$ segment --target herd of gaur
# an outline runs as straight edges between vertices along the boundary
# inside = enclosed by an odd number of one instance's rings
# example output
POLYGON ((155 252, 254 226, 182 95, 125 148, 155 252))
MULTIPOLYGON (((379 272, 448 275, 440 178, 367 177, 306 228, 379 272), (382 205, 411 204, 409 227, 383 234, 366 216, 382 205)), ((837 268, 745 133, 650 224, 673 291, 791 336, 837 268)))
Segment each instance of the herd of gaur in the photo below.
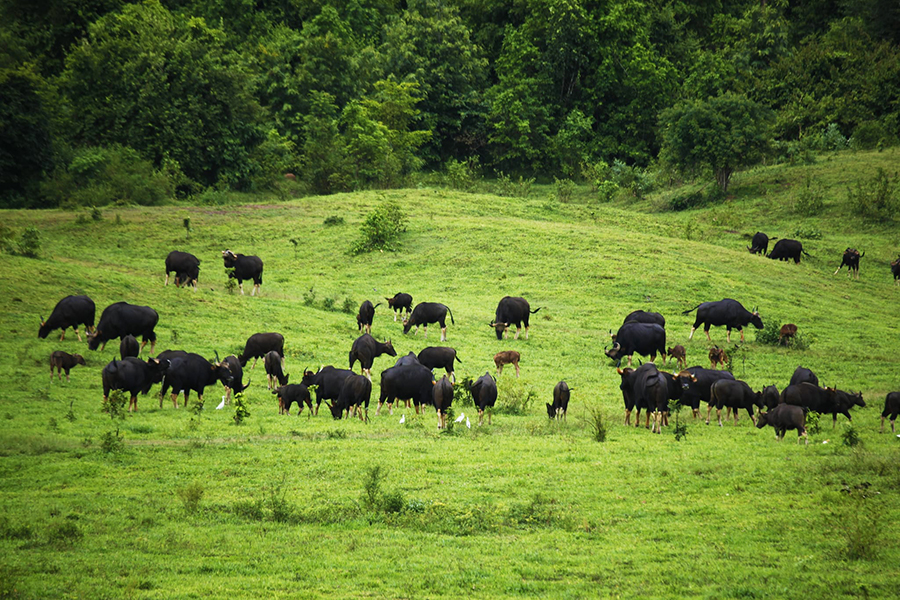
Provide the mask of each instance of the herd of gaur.
MULTIPOLYGON (((95 303, 85 295, 61 298, 46 322, 42 319, 38 338, 46 338, 54 329, 62 329, 60 341, 71 326, 81 342, 78 325, 85 325, 89 350, 103 349, 109 340, 120 338, 120 357, 106 365, 101 372, 104 401, 113 389, 129 393, 129 410, 137 411, 137 395, 148 393, 152 385, 161 383, 160 408, 169 389, 175 408, 182 392, 186 406, 192 390, 202 403, 205 388, 219 382, 226 388, 226 402, 249 386, 243 383, 243 369, 249 360, 263 358, 270 391, 277 397, 280 414, 288 414, 296 402, 299 415, 307 406, 311 417, 324 401, 336 419, 354 415, 366 421, 372 389, 371 374, 374 359, 380 355, 397 356, 391 341, 379 342, 370 333, 377 305, 364 300, 356 317, 360 334, 350 349, 348 370, 325 365, 316 372, 304 370, 301 383, 290 384, 284 372, 284 336, 274 332, 252 334, 240 355, 212 362, 198 354, 169 349, 154 357, 158 313, 150 307, 119 302, 106 306, 95 328, 95 303), (151 359, 144 361, 137 357, 149 342, 151 359), (362 374, 352 370, 358 360, 362 374), (315 406, 309 390, 315 391, 315 406)), ((798 430, 798 440, 806 439, 805 412, 832 413, 834 423, 839 413, 850 419, 849 408, 865 405, 861 392, 854 394, 833 388, 821 388, 813 371, 798 367, 785 390, 779 392, 773 384, 757 392, 724 369, 729 358, 717 345, 709 350, 710 368, 687 366, 684 346, 666 347, 665 319, 660 313, 638 310, 627 315, 604 353, 615 362, 625 406, 625 425, 630 425, 632 412, 636 410, 635 426, 639 426, 641 410, 645 411, 645 427, 658 434, 668 422, 670 400, 691 408, 694 418, 700 417, 700 400, 707 402, 707 425, 714 406, 720 427, 723 407, 737 419, 739 410, 745 409, 758 427, 773 426, 780 441, 786 429, 798 430), (666 363, 674 357, 679 372, 667 373, 654 365, 657 353, 666 363), (630 366, 635 353, 651 360, 635 369, 630 366), (629 367, 621 368, 621 360, 627 356, 629 367)), ((453 363, 462 361, 452 347, 427 347, 417 355, 411 352, 381 373, 381 387, 376 416, 386 402, 391 415, 395 401, 403 400, 418 413, 425 404, 435 407, 439 427, 444 428, 456 381, 453 363), (435 367, 447 371, 438 381, 433 373, 435 367)), ((697 313, 688 339, 702 323, 708 341, 710 326, 725 326, 727 342, 734 328, 744 341, 743 326, 764 327, 758 310, 749 311, 733 298, 699 304, 681 314, 697 313)), ((401 318, 404 333, 433 324, 440 325, 442 342, 446 340, 446 316, 454 323, 451 310, 441 303, 423 302, 414 305, 411 294, 399 293, 386 300, 396 319, 401 318)), ((524 298, 507 296, 500 300, 491 324, 498 340, 504 340, 513 324, 517 340, 523 327, 528 340, 530 315, 536 313, 524 298)), ((256 295, 262 282, 263 261, 258 257, 225 251, 221 255, 230 277, 237 279, 243 293, 242 280, 253 280, 256 295)), ((192 254, 173 250, 165 260, 167 286, 170 272, 175 272, 175 285, 197 288, 200 260, 192 254)), ((489 424, 498 393, 495 377, 490 372, 466 384, 482 424, 486 410, 489 424)), ((562 380, 553 389, 553 403, 545 404, 550 419, 565 418, 572 389, 562 380)), ((72 367, 86 364, 83 356, 58 350, 50 354, 51 377, 65 371, 67 381, 72 367)), ((900 391, 887 394, 880 427, 889 416, 892 432, 900 407, 900 391)), ((509 349, 494 356, 498 377, 505 364, 513 364, 518 378, 520 353, 509 349)), ((769 257, 778 259, 787 254, 798 262, 802 246, 782 243, 796 240, 780 240, 769 257)), ((841 263, 858 276, 859 252, 848 248, 841 263)), ((749 252, 765 254, 770 238, 757 232, 749 252)), ((780 336, 794 336, 798 328, 792 323, 782 326, 780 336)), ((896 280, 900 281, 900 258, 891 265, 896 280)))

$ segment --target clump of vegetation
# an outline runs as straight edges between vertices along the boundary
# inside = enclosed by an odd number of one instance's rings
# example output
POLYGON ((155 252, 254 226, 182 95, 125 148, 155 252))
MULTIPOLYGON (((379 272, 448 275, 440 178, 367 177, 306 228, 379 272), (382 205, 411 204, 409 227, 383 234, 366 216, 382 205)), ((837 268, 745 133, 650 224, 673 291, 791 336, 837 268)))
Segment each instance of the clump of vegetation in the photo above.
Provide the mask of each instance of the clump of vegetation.
POLYGON ((187 217, 183 218, 183 226, 186 232, 186 237, 189 238, 193 230, 192 226, 191 219, 190 217, 187 217))
POLYGON ((588 427, 592 439, 598 442, 606 442, 608 430, 608 425, 602 409, 599 405, 588 405, 585 410, 585 414, 583 418, 588 427))
POLYGON ((676 442, 686 438, 688 431, 687 424, 680 421, 680 415, 683 407, 675 398, 669 401, 669 413, 674 415, 675 419, 675 424, 673 432, 676 442))
POLYGON ((854 448, 862 444, 862 440, 860 434, 852 424, 846 424, 841 435, 842 443, 846 447, 854 448))
POLYGON ((556 499, 546 497, 538 492, 527 502, 523 504, 516 504, 510 507, 508 518, 512 525, 531 527, 540 527, 567 528, 568 512, 556 499))
POLYGON ((243 393, 238 393, 234 395, 233 401, 234 411, 233 420, 236 425, 242 425, 245 419, 250 416, 250 412, 246 405, 243 393))
POLYGON ((805 415, 805 425, 808 435, 818 435, 821 431, 820 420, 821 416, 820 414, 809 410, 805 415))
POLYGON ((368 216, 360 228, 360 237, 353 245, 350 250, 351 254, 356 255, 375 250, 385 250, 392 251, 398 248, 400 235, 406 231, 407 219, 398 203, 390 199, 374 209, 368 216))
POLYGON ((809 217, 816 216, 820 214, 824 206, 824 191, 821 185, 813 182, 811 177, 807 175, 803 185, 794 199, 792 207, 793 211, 798 214, 809 217))
POLYGON ((117 428, 115 431, 107 431, 101 436, 100 447, 102 451, 108 454, 118 454, 124 450, 124 439, 117 428))
POLYGON ((176 493, 183 505, 185 512, 190 515, 194 515, 198 512, 205 490, 204 486, 198 482, 192 482, 186 486, 177 490, 176 493))
POLYGON ((570 179, 566 178, 560 180, 554 177, 554 186, 557 200, 562 203, 566 203, 570 202, 575 188, 575 182, 570 179))
POLYGON ((844 484, 841 491, 845 499, 843 503, 831 508, 830 512, 835 530, 843 536, 845 544, 841 553, 849 560, 865 560, 875 558, 881 550, 880 521, 884 510, 883 503, 878 502, 879 494, 868 481, 853 485, 844 484))
POLYGON ((819 138, 818 143, 819 149, 829 151, 836 151, 845 149, 849 147, 849 141, 841 132, 837 123, 830 123, 822 132, 819 138))
POLYGON ((367 470, 364 482, 364 487, 361 502, 364 508, 373 512, 396 513, 402 512, 407 504, 403 494, 400 490, 383 490, 383 483, 387 472, 379 465, 374 465, 367 470))
POLYGON ((876 149, 880 150, 896 143, 896 138, 884 124, 880 121, 867 121, 858 125, 854 131, 849 143, 852 148, 856 150, 871 150, 876 149))
POLYGON ((341 312, 352 315, 358 308, 354 300, 350 297, 346 297, 343 302, 341 309, 341 312))
POLYGON ((473 157, 463 161, 459 161, 455 159, 450 159, 446 165, 446 183, 453 189, 460 191, 469 192, 473 191, 480 180, 480 164, 477 157, 473 157))
POLYGON ((344 217, 336 215, 332 215, 325 218, 323 222, 325 226, 334 226, 343 225, 345 222, 344 217))
POLYGON ((15 253, 21 256, 32 258, 38 258, 40 254, 41 244, 40 232, 35 226, 28 226, 22 233, 16 246, 15 253))
POLYGON ((522 415, 527 414, 531 404, 537 397, 537 391, 528 388, 518 380, 502 379, 498 383, 498 391, 497 412, 513 415, 522 415))
POLYGON ((878 168, 876 175, 870 181, 859 181, 855 188, 848 188, 848 203, 855 214, 859 215, 866 219, 877 221, 884 220, 891 221, 900 208, 900 196, 898 196, 898 176, 895 172, 893 176, 888 175, 882 168, 878 168))
POLYGON ((33 534, 31 526, 27 524, 17 524, 11 523, 8 517, 4 515, 5 516, 0 516, 0 539, 17 540, 29 539, 33 534))
POLYGON ((101 406, 101 412, 109 415, 111 419, 124 419, 128 415, 125 407, 128 397, 124 391, 120 390, 112 390, 108 397, 103 400, 101 406))
POLYGON ((63 520, 54 522, 49 525, 47 532, 47 539, 50 544, 64 546, 68 546, 80 540, 85 536, 76 523, 70 519, 63 520))
POLYGON ((234 267, 230 268, 225 268, 226 278, 225 287, 226 291, 230 294, 234 294, 237 289, 237 280, 231 276, 234 272, 234 267))

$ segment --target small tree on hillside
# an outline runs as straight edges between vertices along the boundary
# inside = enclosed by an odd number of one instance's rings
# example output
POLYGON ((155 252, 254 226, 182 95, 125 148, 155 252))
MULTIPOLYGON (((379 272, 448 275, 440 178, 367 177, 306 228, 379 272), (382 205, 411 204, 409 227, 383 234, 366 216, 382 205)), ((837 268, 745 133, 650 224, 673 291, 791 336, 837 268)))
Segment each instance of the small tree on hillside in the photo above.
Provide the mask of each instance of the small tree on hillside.
POLYGON ((703 101, 689 101, 663 111, 660 115, 660 124, 662 141, 661 158, 682 172, 693 173, 710 168, 722 192, 727 191, 731 176, 737 168, 752 165, 764 156, 769 147, 772 114, 770 110, 742 95, 729 93, 703 101))

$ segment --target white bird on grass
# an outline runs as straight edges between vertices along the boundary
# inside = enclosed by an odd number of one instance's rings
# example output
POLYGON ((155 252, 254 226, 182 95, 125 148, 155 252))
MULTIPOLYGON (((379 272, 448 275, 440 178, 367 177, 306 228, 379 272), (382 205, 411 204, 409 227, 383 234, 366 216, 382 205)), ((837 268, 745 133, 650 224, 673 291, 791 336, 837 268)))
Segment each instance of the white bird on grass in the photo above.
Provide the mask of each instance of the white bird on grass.
POLYGON ((222 399, 220 403, 216 408, 216 410, 220 410, 220 409, 224 408, 225 404, 226 397, 222 395, 222 399))
POLYGON ((456 423, 460 423, 466 418, 464 414, 465 413, 461 413, 459 417, 456 419, 455 420, 456 423))
POLYGON ((466 425, 468 429, 471 429, 471 424, 469 419, 467 417, 466 420, 466 425))
POLYGON ((404 413, 401 417, 401 419, 399 421, 400 424, 404 424, 405 422, 405 415, 404 413))

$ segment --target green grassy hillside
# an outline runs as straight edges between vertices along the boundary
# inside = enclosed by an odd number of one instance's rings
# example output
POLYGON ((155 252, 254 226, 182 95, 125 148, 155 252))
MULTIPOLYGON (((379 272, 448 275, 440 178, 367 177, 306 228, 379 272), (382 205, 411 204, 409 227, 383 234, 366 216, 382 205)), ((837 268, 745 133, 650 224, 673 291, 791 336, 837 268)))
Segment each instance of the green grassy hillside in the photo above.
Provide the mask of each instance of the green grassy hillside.
MULTIPOLYGON (((0 410, 0 596, 97 598, 545 596, 558 597, 892 597, 898 570, 898 437, 877 432, 885 393, 900 388, 896 294, 888 265, 899 249, 896 224, 864 222, 848 213, 845 188, 900 159, 896 152, 829 156, 810 166, 762 168, 736 176, 733 196, 720 205, 680 213, 658 212, 671 190, 637 203, 596 204, 583 189, 572 203, 561 204, 543 187, 524 200, 427 188, 217 206, 110 209, 98 223, 61 211, 3 212, 4 224, 17 232, 32 224, 41 229, 41 258, 0 255, 6 293, 0 295, 0 369, 6 375, 0 410), (304 367, 344 366, 356 331, 355 310, 365 298, 376 302, 399 291, 449 305, 454 315, 447 342, 460 352, 460 378, 493 372, 492 356, 501 349, 521 351, 522 377, 504 369, 494 424, 437 433, 434 412, 372 416, 371 423, 279 415, 260 364, 250 373, 249 418, 235 426, 233 406, 217 412, 221 388, 209 388, 203 411, 159 407, 154 391, 138 400, 139 412, 117 422, 101 412, 100 370, 119 353, 116 341, 93 353, 71 333, 37 340, 38 323, 65 294, 88 293, 99 309, 120 300, 153 306, 160 313, 157 350, 180 348, 210 356, 239 352, 250 333, 278 330, 286 336, 286 368, 296 382, 304 367), (759 344, 751 327, 741 347, 715 327, 711 339, 734 355, 733 373, 756 389, 771 383, 783 389, 798 363, 815 370, 823 384, 863 393, 869 407, 854 410, 853 428, 863 443, 852 449, 843 444, 847 419, 824 417, 808 448, 753 428, 747 416, 722 428, 689 419, 686 439, 623 426, 619 378, 602 349, 626 313, 641 308, 665 314, 669 345, 685 344, 690 364, 707 364, 708 343, 701 330, 688 342, 693 316, 681 311, 727 296, 759 309, 764 322, 796 323, 810 347, 798 350, 759 344), (367 212, 388 198, 398 201, 410 219, 400 252, 347 255, 367 212), (489 324, 502 295, 522 295, 542 311, 532 317, 531 339, 497 341, 489 324), (266 267, 260 298, 228 291, 220 254, 225 249, 262 256, 266 267), (781 238, 798 231, 812 258, 795 265, 747 254, 747 235, 759 230, 781 238), (200 291, 163 287, 165 255, 174 248, 201 257, 200 291), (807 176, 821 182, 827 194, 821 216, 801 219, 789 206, 807 176), (48 379, 48 356, 55 348, 84 354, 88 365, 74 368, 70 384, 48 379), (560 378, 574 388, 568 423, 549 423, 543 404, 560 378), (833 274, 847 245, 865 250, 859 282, 833 274), (606 443, 593 441, 586 409, 600 409, 609 428, 606 443), (181 224, 188 216, 194 229, 188 236, 181 224), (323 223, 337 214, 344 224, 323 223)), ((400 355, 439 343, 439 330, 405 336, 384 305, 377 309, 372 335, 391 340, 400 355)), ((375 360, 373 402, 377 401, 379 373, 395 359, 375 360)), ((470 404, 455 403, 455 415, 476 416, 470 404)))

